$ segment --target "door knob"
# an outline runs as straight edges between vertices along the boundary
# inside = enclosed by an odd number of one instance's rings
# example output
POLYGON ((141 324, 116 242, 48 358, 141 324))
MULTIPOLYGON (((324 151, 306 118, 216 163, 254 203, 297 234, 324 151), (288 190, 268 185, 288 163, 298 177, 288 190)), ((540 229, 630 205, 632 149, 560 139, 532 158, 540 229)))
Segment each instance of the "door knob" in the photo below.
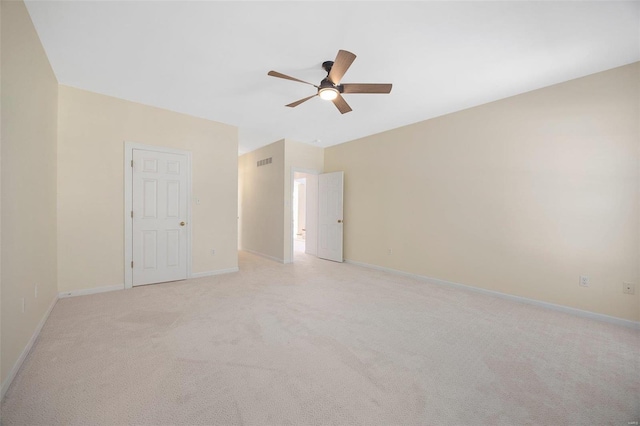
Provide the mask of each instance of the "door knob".
POLYGON ((180 226, 185 226, 185 222, 183 220, 181 223, 180 221, 180 226))
POLYGON ((339 223, 343 223, 343 220, 338 219, 337 223, 338 222, 339 223))

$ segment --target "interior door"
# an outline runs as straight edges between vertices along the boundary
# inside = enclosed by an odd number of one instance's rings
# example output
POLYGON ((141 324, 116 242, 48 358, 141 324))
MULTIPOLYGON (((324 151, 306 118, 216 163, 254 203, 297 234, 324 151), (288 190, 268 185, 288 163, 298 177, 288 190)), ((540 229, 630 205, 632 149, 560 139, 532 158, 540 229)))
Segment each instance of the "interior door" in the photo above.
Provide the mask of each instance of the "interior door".
POLYGON ((343 262, 343 193, 344 171, 318 175, 319 183, 318 187, 319 195, 319 213, 318 222, 319 224, 318 257, 338 262, 343 262))
POLYGON ((133 286, 187 279, 187 234, 186 230, 187 208, 187 159, 185 155, 137 149, 133 149, 132 223, 133 239, 133 286))

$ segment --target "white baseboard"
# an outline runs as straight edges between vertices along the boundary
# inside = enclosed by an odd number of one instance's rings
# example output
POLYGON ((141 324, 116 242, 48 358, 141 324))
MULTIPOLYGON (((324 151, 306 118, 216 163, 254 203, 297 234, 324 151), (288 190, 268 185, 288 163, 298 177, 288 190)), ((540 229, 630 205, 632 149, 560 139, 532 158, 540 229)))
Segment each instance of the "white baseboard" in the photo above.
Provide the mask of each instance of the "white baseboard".
POLYGON ((4 382, 2 384, 0 394, 0 401, 4 398, 5 394, 13 381, 33 346, 56 303, 59 297, 56 295, 34 331, 30 339, 12 368, 4 382))
POLYGON ((118 284, 120 285, 105 286, 85 289, 68 291, 60 292, 58 295, 59 298, 75 297, 78 296, 94 294, 107 292, 111 291, 122 290, 124 289, 124 284, 118 284))
POLYGON ((259 252, 244 248, 239 249, 243 251, 271 260, 275 261, 279 263, 285 263, 284 259, 278 258, 264 254, 259 252))
POLYGON ((231 273, 238 272, 239 268, 238 267, 234 267, 234 268, 223 269, 219 270, 209 271, 194 273, 191 274, 191 278, 198 278, 212 276, 231 273))
POLYGON ((345 259, 346 263, 390 273, 409 277, 435 284, 477 292, 519 302, 537 306, 562 312, 582 317, 640 330, 640 322, 628 320, 611 316, 578 309, 570 307, 514 295, 453 282, 415 274, 393 269, 351 260, 345 259))

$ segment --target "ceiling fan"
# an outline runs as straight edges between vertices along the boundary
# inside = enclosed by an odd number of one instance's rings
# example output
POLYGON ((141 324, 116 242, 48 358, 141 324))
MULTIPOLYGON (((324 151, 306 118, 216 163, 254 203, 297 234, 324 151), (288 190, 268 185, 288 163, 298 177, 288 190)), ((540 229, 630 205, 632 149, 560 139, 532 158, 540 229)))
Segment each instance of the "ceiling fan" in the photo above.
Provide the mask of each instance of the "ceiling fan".
POLYGON ((342 94, 356 94, 360 93, 377 94, 389 94, 392 88, 392 84, 373 84, 349 83, 341 84, 341 79, 349 68, 357 56, 350 52, 340 49, 334 61, 326 61, 322 64, 322 68, 327 72, 327 76, 317 85, 291 77, 275 71, 269 71, 268 75, 271 76, 299 82, 311 85, 317 88, 317 93, 311 96, 307 97, 286 105, 288 107, 295 107, 314 97, 318 96, 323 99, 332 101, 342 115, 353 110, 350 107, 342 96, 342 94))

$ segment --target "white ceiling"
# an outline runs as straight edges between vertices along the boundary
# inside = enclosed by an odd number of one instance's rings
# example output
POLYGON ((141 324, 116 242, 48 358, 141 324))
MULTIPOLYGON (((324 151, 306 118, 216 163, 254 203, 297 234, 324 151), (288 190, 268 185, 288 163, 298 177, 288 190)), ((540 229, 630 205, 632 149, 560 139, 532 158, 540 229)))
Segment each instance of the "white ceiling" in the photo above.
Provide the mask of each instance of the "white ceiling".
POLYGON ((640 2, 552 2, 414 2, 384 1, 330 2, 326 1, 272 2, 90 1, 27 1, 27 6, 59 83, 238 126, 240 130, 240 154, 283 138, 329 146, 640 60, 640 2), (343 79, 343 83, 394 83, 391 95, 344 95, 354 111, 342 116, 331 103, 315 98, 291 110, 283 105, 315 93, 311 86, 266 76, 271 69, 317 84, 326 75, 320 63, 333 59, 340 48, 356 53, 357 58, 343 79))

